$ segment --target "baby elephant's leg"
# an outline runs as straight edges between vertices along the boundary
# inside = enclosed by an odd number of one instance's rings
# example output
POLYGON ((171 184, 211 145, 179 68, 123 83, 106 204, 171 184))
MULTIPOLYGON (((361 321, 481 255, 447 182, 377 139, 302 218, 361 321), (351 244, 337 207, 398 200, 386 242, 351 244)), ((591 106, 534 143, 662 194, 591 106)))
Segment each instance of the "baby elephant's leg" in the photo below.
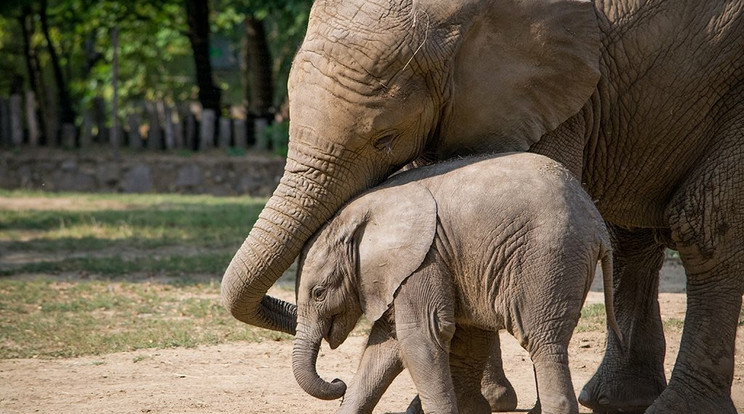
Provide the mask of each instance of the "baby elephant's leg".
POLYGON ((398 342, 394 333, 394 327, 388 320, 386 314, 381 319, 375 322, 372 328, 357 371, 346 391, 341 405, 336 413, 362 414, 371 413, 385 391, 396 377, 404 369, 400 358, 398 342))
POLYGON ((450 369, 457 400, 459 413, 491 413, 491 408, 489 402, 482 393, 481 385, 485 367, 493 349, 492 345, 499 333, 458 325, 451 343, 450 354, 450 369))
POLYGON ((449 357, 450 345, 455 329, 453 295, 450 285, 443 282, 441 275, 431 270, 430 266, 424 266, 409 277, 399 288, 394 304, 396 334, 400 344, 401 355, 418 391, 424 411, 428 413, 458 413, 455 394, 449 367, 449 357))
MULTIPOLYGON (((491 355, 492 343, 499 333, 464 326, 457 325, 450 347, 450 370, 458 407, 459 413, 488 413, 492 411, 489 402, 482 393, 481 383, 487 361, 491 355)), ((415 397, 405 414, 422 414, 420 399, 415 397)))
POLYGON ((541 409, 543 414, 571 414, 578 413, 578 404, 574 392, 568 364, 567 345, 548 345, 539 347, 539 351, 531 353, 534 366, 537 387, 538 405, 541 409))
POLYGON ((488 401, 493 412, 513 411, 517 408, 518 401, 516 393, 512 385, 506 377, 503 367, 500 344, 500 339, 498 334, 494 334, 491 346, 491 351, 485 369, 481 385, 482 392, 488 401))

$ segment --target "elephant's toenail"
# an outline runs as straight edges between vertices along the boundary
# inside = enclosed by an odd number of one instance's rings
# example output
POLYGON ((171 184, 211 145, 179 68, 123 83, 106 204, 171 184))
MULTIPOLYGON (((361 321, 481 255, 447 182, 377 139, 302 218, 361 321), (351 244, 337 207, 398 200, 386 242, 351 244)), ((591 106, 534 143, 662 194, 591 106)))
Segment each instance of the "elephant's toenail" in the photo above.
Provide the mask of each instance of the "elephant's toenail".
POLYGON ((609 398, 606 397, 606 396, 602 396, 598 399, 598 403, 602 406, 608 406, 610 402, 609 398))
POLYGON ((587 402, 590 400, 590 396, 588 392, 586 390, 582 390, 579 395, 577 399, 581 402, 587 402))

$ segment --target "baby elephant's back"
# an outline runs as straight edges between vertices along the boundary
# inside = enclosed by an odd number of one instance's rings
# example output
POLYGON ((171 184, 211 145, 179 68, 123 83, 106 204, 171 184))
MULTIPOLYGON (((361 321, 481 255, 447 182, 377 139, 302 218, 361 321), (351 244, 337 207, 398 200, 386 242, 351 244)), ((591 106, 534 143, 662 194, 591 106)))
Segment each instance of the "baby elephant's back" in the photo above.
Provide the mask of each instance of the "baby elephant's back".
POLYGON ((598 240, 606 237, 601 216, 591 200, 579 183, 565 167, 550 158, 530 153, 514 153, 500 155, 473 162, 462 161, 462 166, 435 174, 423 180, 438 202, 439 215, 446 221, 453 220, 452 226, 464 226, 466 233, 483 233, 483 238, 494 238, 493 232, 502 233, 496 237, 523 237, 529 232, 527 239, 534 242, 559 246, 567 241, 597 244, 598 240))

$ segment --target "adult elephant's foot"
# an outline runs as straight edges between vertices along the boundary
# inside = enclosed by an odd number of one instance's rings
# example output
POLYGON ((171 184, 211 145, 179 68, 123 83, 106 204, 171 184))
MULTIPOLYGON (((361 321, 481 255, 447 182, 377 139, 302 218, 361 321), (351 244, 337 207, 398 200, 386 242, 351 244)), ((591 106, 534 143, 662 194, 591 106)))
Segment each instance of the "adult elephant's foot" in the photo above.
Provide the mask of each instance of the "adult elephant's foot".
POLYGON ((664 372, 665 342, 657 297, 658 291, 658 275, 664 261, 664 247, 657 242, 657 234, 654 230, 638 229, 632 230, 615 226, 609 226, 613 234, 614 262, 614 305, 617 320, 623 334, 622 346, 612 332, 608 332, 607 347, 604 358, 591 380, 585 385, 578 397, 579 403, 597 412, 609 413, 626 412, 642 412, 658 398, 667 385, 664 372))
POLYGON ((483 395, 486 399, 491 407, 491 411, 496 412, 515 411, 518 402, 516 393, 510 382, 504 377, 504 383, 494 383, 484 384, 482 390, 483 395))
POLYGON ((578 400, 580 404, 591 409, 595 412, 602 413, 643 413, 661 394, 664 389, 666 381, 663 376, 655 378, 651 375, 632 375, 611 373, 609 369, 603 368, 603 364, 588 383, 584 387, 578 396, 578 400))
POLYGON ((674 381, 670 381, 669 386, 655 402, 650 406, 646 412, 648 414, 694 413, 719 413, 724 414, 729 413, 734 414, 737 412, 733 403, 729 395, 716 395, 718 396, 705 395, 687 390, 678 389, 674 381))

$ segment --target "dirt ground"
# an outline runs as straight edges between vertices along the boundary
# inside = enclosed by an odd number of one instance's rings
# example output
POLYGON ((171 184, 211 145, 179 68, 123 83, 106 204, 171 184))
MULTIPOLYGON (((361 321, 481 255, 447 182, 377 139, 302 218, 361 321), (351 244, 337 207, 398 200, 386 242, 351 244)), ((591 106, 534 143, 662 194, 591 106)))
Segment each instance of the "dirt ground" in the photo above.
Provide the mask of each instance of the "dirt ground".
MULTIPOLYGON (((293 413, 331 413, 339 405, 338 401, 320 401, 304 393, 295 382, 291 370, 291 341, 254 343, 243 342, 192 349, 148 350, 70 359, 42 360, 36 359, 0 360, 0 413, 293 413)), ((535 400, 533 373, 528 356, 508 334, 502 333, 502 349, 507 375, 517 390, 520 412, 531 408, 535 400)), ((572 375, 577 393, 594 371, 601 359, 604 347, 604 332, 584 332, 574 334, 570 349, 572 375)), ((348 381, 353 375, 364 338, 352 337, 337 350, 322 349, 319 361, 319 371, 325 379, 337 377, 348 381)), ((663 318, 683 319, 685 310, 684 282, 680 266, 670 263, 662 271, 660 303, 663 318)), ((415 393, 410 377, 405 371, 390 388, 376 409, 375 413, 402 413, 415 393)), ((738 411, 744 413, 744 327, 740 327, 737 337, 736 369, 732 395, 738 411)), ((666 374, 669 378, 677 352, 680 336, 679 332, 667 332, 666 374)), ((586 303, 603 302, 597 281, 586 303)), ((285 291, 273 291, 278 295, 291 295, 285 291)))

